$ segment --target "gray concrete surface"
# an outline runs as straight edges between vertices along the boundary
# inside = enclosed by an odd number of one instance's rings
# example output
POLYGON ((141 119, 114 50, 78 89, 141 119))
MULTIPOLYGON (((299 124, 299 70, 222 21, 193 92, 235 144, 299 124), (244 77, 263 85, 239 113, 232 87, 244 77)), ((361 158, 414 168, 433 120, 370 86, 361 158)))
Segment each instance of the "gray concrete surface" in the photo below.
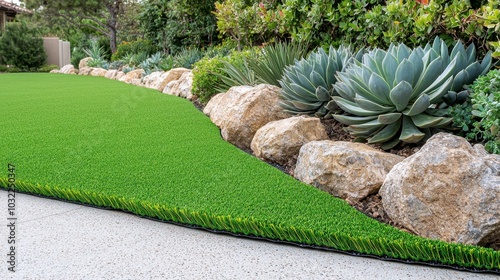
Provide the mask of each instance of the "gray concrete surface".
POLYGON ((374 259, 355 257, 333 253, 211 233, 153 221, 121 212, 103 210, 26 195, 16 194, 17 223, 15 232, 16 244, 16 273, 8 272, 8 237, 10 233, 8 226, 7 191, 0 191, 1 228, 0 233, 1 254, 0 265, 0 279, 385 279, 500 279, 498 276, 462 272, 446 269, 379 261, 374 259))

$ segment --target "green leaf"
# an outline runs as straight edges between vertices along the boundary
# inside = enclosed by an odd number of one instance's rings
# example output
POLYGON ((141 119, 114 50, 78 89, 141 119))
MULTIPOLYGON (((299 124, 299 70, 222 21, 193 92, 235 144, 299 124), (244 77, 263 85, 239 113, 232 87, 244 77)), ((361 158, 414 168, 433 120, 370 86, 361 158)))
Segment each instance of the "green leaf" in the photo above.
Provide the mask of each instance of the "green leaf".
POLYGON ((400 139, 399 139, 396 137, 391 140, 381 145, 382 149, 387 150, 389 150, 393 148, 400 143, 400 139))
POLYGON ((361 108, 357 103, 349 101, 341 97, 335 96, 337 97, 333 97, 333 99, 341 109, 348 113, 359 116, 369 116, 378 115, 378 112, 371 111, 367 110, 361 108))
POLYGON ((397 69, 398 65, 398 61, 397 60, 392 54, 388 53, 382 62, 383 67, 384 71, 384 77, 386 81, 387 81, 389 85, 394 85, 395 76, 395 72, 394 69, 397 69))
POLYGON ((401 134, 399 138, 402 141, 409 143, 416 143, 423 139, 425 137, 425 133, 421 132, 418 128, 412 121, 410 117, 404 116, 403 117, 403 123, 402 130, 401 134))
POLYGON ((363 98, 355 98, 354 100, 359 106, 360 107, 366 110, 382 113, 388 112, 389 111, 394 110, 394 107, 384 106, 381 105, 363 98))
POLYGON ((356 116, 338 115, 333 115, 333 118, 339 122, 348 125, 352 125, 365 123, 373 120, 377 118, 377 116, 360 117, 356 116))
POLYGON ((430 104, 430 97, 427 95, 423 94, 416 100, 410 108, 410 109, 403 113, 408 116, 414 116, 420 114, 429 108, 430 104))
POLYGON ((373 144, 386 142, 395 136, 399 131, 401 126, 401 122, 395 122, 393 123, 388 125, 368 140, 368 143, 373 144))
MULTIPOLYGON (((390 88, 386 81, 380 76, 376 73, 372 73, 370 77, 368 85, 370 90, 370 95, 381 101, 389 102, 388 97, 388 96, 390 92, 390 88)), ((368 99, 370 99, 364 95, 362 96, 368 99)))
POLYGON ((401 112, 402 111, 407 107, 411 97, 412 91, 412 87, 409 83, 405 81, 400 81, 390 92, 390 98, 392 102, 395 106, 397 110, 401 112))
POLYGON ((327 101, 331 100, 331 96, 329 91, 325 88, 321 86, 318 86, 317 90, 316 88, 316 95, 318 99, 318 100, 323 101, 327 101))
POLYGON ((424 113, 422 114, 416 115, 411 117, 412 120, 415 125, 420 128, 424 128, 433 127, 441 122, 444 118, 442 117, 438 117, 432 116, 424 113))
POLYGON ((407 83, 411 85, 415 76, 415 68, 412 62, 405 58, 399 65, 396 71, 394 83, 398 84, 402 81, 406 81, 407 83))
POLYGON ((378 117, 379 122, 383 124, 391 124, 397 121, 401 118, 402 114, 400 113, 390 113, 386 114, 380 115, 378 117))
POLYGON ((303 110, 312 110, 316 109, 322 105, 324 103, 322 102, 308 103, 295 100, 291 100, 293 101, 289 101, 298 109, 303 110))

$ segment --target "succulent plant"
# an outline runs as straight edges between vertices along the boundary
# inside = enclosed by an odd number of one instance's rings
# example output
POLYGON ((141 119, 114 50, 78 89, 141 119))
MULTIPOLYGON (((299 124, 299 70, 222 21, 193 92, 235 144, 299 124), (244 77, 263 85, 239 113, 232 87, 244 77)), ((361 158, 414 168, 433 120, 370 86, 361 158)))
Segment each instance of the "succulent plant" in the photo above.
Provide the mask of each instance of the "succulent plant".
POLYGON ((436 104, 443 102, 443 97, 452 89, 462 88, 465 82, 469 81, 469 76, 479 75, 488 70, 491 63, 491 55, 487 55, 482 63, 471 61, 470 57, 476 52, 471 46, 466 51, 461 43, 457 43, 449 55, 447 45, 437 38, 432 45, 428 45, 424 48, 419 47, 412 50, 403 44, 397 46, 391 45, 387 51, 376 49, 371 51, 363 56, 362 60, 353 64, 344 72, 339 72, 337 76, 339 81, 333 86, 339 95, 333 98, 339 107, 353 116, 341 115, 333 115, 336 120, 345 124, 349 125, 348 130, 361 141, 365 141, 382 144, 382 148, 389 149, 401 142, 415 143, 431 135, 431 128, 438 128, 448 125, 452 119, 444 117, 446 110, 436 108, 436 104))
POLYGON ((288 113, 295 115, 311 115, 328 118, 337 107, 331 97, 336 95, 333 85, 337 82, 335 75, 337 71, 341 71, 349 64, 352 59, 361 58, 363 51, 359 51, 355 56, 349 47, 342 46, 337 49, 330 47, 328 53, 321 48, 317 51, 312 53, 305 59, 301 59, 285 69, 283 77, 279 82, 282 88, 280 106, 288 113))
POLYGON ((471 85, 479 76, 487 73, 491 67, 492 57, 491 51, 487 53, 480 63, 476 58, 476 50, 473 44, 469 45, 467 48, 459 41, 455 44, 451 52, 448 51, 448 47, 444 41, 437 36, 434 40, 432 45, 428 44, 425 46, 424 51, 434 50, 436 52, 431 52, 431 60, 435 59, 438 56, 442 57, 445 64, 450 64, 452 60, 456 60, 456 66, 453 72, 454 79, 450 91, 456 94, 463 89, 464 85, 471 85))

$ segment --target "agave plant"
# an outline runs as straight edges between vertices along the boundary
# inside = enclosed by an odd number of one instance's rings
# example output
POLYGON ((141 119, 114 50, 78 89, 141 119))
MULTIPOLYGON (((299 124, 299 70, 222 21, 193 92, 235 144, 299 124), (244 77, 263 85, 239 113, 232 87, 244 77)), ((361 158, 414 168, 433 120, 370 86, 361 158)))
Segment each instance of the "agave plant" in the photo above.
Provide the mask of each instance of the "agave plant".
POLYGON ((298 60, 307 54, 307 48, 299 43, 276 43, 278 44, 268 45, 261 49, 261 56, 257 59, 249 60, 248 63, 250 67, 255 73, 259 81, 276 86, 280 86, 279 81, 282 79, 284 71, 287 66, 292 65, 298 60))
MULTIPOLYGON (((331 116, 332 111, 337 108, 336 104, 332 102, 332 97, 336 94, 333 86, 337 81, 335 73, 344 69, 354 57, 350 47, 341 46, 338 50, 330 46, 328 54, 321 48, 316 52, 311 53, 306 59, 301 59, 285 69, 283 77, 279 82, 282 88, 280 105, 287 113, 295 115, 312 115, 327 118, 331 116)), ((362 56, 362 50, 355 55, 356 60, 362 56)))
POLYGON ((102 64, 106 62, 105 58, 104 57, 104 48, 100 46, 97 40, 92 40, 89 48, 83 48, 84 53, 89 57, 91 57, 94 64, 89 66, 93 67, 98 67, 102 64))
POLYGON ((226 74, 212 73, 221 79, 222 84, 216 85, 215 88, 218 92, 226 92, 230 88, 234 86, 247 85, 253 86, 258 84, 258 81, 253 70, 249 66, 247 61, 245 57, 243 57, 243 61, 240 63, 231 63, 227 61, 221 60, 224 66, 220 69, 226 74))
POLYGON ((467 51, 459 42, 449 55, 447 45, 437 38, 432 46, 428 45, 424 48, 419 47, 412 50, 403 44, 397 46, 391 45, 387 51, 376 49, 364 55, 362 61, 354 63, 344 72, 339 72, 337 76, 340 81, 333 86, 340 96, 333 97, 336 104, 346 112, 355 116, 334 115, 335 119, 345 124, 349 125, 348 130, 359 140, 382 144, 382 148, 389 149, 401 142, 414 143, 418 142, 432 134, 431 128, 440 128, 449 124, 453 119, 444 117, 447 112, 443 109, 437 109, 436 104, 442 102, 444 96, 452 89, 462 88, 467 79, 460 78, 483 73, 491 65, 491 58, 486 57, 481 63, 467 59, 476 51, 472 51, 470 46, 467 51), (474 70, 478 68, 483 70, 474 70))

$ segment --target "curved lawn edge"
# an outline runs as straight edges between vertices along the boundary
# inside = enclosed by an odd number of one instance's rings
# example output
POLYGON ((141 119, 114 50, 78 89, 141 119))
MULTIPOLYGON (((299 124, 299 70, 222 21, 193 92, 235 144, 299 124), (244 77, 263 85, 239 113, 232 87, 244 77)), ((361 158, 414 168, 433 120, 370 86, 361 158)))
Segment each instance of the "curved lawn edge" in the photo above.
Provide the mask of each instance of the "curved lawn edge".
MULTIPOLYGON (((500 270, 500 252, 486 248, 447 243, 417 237, 376 221, 355 210, 343 201, 317 189, 302 183, 224 141, 220 136, 220 130, 190 102, 155 91, 101 78, 42 74, 10 74, 0 77, 4 89, 0 94, 4 103, 4 118, 0 119, 1 159, 16 164, 16 179, 19 191, 38 194, 59 199, 127 211, 142 216, 220 231, 269 239, 386 257, 481 269, 500 270)), ((0 188, 7 188, 8 182, 0 170, 0 188)))
MULTIPOLYGON (((211 213, 200 212, 164 205, 147 203, 143 201, 114 196, 102 195, 95 192, 85 192, 62 187, 53 187, 46 185, 34 184, 21 181, 17 181, 15 191, 31 194, 36 194, 53 198, 125 211, 141 216, 184 225, 204 228, 213 231, 219 231, 231 233, 241 236, 254 237, 301 245, 331 249, 335 251, 350 252, 392 260, 400 260, 432 265, 442 266, 475 272, 488 272, 500 274, 500 253, 489 248, 445 242, 420 238, 422 242, 410 242, 402 240, 364 238, 351 236, 345 233, 339 232, 327 233, 311 229, 278 225, 257 220, 251 217, 243 217, 221 216, 211 213)), ((8 178, 0 178, 0 187, 7 190, 9 185, 8 178)))

